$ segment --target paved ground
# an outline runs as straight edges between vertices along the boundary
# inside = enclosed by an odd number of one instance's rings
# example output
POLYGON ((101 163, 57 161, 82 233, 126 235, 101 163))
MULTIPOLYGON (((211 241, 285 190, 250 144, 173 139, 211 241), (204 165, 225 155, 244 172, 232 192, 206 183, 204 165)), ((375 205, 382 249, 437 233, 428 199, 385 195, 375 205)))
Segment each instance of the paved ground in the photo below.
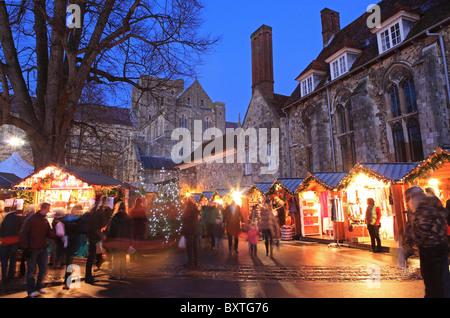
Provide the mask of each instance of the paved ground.
MULTIPOLYGON (((407 269, 399 267, 395 256, 387 253, 374 254, 368 251, 344 247, 340 248, 329 247, 325 244, 295 241, 281 242, 280 247, 275 249, 273 257, 266 256, 263 242, 259 243, 257 256, 249 256, 247 243, 242 236, 238 255, 229 255, 227 246, 223 252, 203 248, 200 253, 201 267, 195 270, 185 269, 182 265, 186 260, 185 251, 177 248, 154 251, 145 256, 141 263, 128 263, 127 280, 110 280, 109 262, 105 263, 100 271, 96 272, 97 283, 93 286, 84 283, 84 261, 77 260, 81 273, 80 288, 62 289, 64 269, 48 269, 46 294, 39 297, 44 298, 176 298, 180 299, 227 298, 329 298, 364 298, 369 297, 392 298, 422 298, 424 293, 417 260, 412 258, 407 269)), ((22 298, 27 296, 22 279, 18 279, 9 286, 0 290, 0 298, 22 298)))

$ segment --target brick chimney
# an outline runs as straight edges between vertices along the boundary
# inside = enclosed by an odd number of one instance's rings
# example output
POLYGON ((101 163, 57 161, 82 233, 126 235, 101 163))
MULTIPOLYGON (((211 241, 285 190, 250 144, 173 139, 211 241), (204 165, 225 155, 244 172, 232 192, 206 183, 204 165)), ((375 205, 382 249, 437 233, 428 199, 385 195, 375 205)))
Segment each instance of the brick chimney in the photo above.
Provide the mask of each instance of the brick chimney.
POLYGON ((335 11, 325 8, 320 12, 321 14, 322 30, 323 40, 323 44, 324 48, 328 44, 330 40, 333 35, 340 31, 340 20, 339 13, 335 11))
POLYGON ((269 26, 263 25, 255 31, 251 36, 252 71, 252 91, 258 86, 262 92, 269 100, 273 99, 274 93, 273 63, 272 38, 272 28, 269 26))

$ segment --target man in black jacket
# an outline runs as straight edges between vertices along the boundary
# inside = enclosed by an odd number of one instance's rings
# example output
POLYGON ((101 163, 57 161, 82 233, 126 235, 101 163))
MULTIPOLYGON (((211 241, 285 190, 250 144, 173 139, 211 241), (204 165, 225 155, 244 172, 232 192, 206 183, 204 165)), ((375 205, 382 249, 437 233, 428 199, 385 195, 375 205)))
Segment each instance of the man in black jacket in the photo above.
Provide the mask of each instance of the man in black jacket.
POLYGON ((86 216, 87 227, 88 249, 88 255, 86 261, 86 266, 85 283, 91 284, 95 283, 92 273, 92 266, 97 256, 97 243, 101 242, 106 236, 101 232, 108 224, 110 220, 112 213, 112 209, 107 206, 107 202, 108 198, 106 196, 102 196, 98 202, 86 216))
POLYGON ((36 291, 42 294, 46 294, 43 289, 42 282, 47 270, 48 256, 47 247, 48 245, 47 238, 53 239, 57 238, 56 234, 52 231, 46 216, 50 209, 50 203, 42 203, 39 211, 26 218, 19 234, 19 244, 24 251, 24 255, 27 260, 26 287, 29 297, 37 296, 36 291), (36 265, 38 266, 39 272, 36 282, 34 276, 36 265))
POLYGON ((4 219, 0 227, 0 236, 1 240, 0 251, 0 258, 2 270, 2 279, 3 283, 7 283, 10 280, 14 278, 16 266, 16 257, 19 246, 19 232, 24 220, 21 210, 14 210, 16 211, 9 212, 4 219), (9 262, 9 269, 8 266, 8 260, 9 262))

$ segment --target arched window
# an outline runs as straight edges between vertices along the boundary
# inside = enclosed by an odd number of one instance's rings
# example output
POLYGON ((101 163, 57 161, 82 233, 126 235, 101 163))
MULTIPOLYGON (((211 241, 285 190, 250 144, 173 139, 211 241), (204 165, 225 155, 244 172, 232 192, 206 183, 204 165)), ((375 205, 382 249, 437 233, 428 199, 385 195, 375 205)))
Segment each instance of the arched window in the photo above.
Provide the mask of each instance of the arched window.
POLYGON ((401 116, 401 108, 400 103, 398 90, 397 86, 393 85, 392 85, 389 90, 389 98, 390 100, 392 117, 397 117, 401 116))
POLYGON ((353 122, 353 114, 352 105, 350 101, 349 101, 346 106, 347 110, 347 114, 349 123, 349 130, 353 131, 354 127, 353 122))
POLYGON ((398 162, 404 162, 407 160, 406 157, 406 152, 405 141, 403 132, 403 128, 401 122, 396 122, 392 127, 392 131, 394 144, 394 148, 396 160, 398 162))
POLYGON ((345 114, 345 110, 343 106, 339 105, 337 111, 339 126, 339 131, 341 134, 346 132, 347 130, 346 118, 345 114))
POLYGON ((406 112, 409 113, 415 112, 417 111, 417 107, 415 90, 413 81, 410 79, 408 79, 403 82, 403 89, 405 100, 405 104, 406 112))
POLYGON ((312 142, 312 135, 311 126, 311 122, 309 118, 306 118, 304 121, 305 132, 306 144, 311 144, 312 142))
POLYGON ((203 131, 208 130, 206 129, 212 128, 212 119, 209 117, 205 117, 203 121, 203 131))
POLYGON ((420 131, 420 125, 417 119, 416 118, 412 118, 408 121, 407 126, 408 134, 410 146, 411 157, 411 161, 420 161, 424 159, 422 143, 422 139, 420 131))
POLYGON ((187 128, 187 117, 184 115, 180 115, 178 118, 178 128, 187 128))

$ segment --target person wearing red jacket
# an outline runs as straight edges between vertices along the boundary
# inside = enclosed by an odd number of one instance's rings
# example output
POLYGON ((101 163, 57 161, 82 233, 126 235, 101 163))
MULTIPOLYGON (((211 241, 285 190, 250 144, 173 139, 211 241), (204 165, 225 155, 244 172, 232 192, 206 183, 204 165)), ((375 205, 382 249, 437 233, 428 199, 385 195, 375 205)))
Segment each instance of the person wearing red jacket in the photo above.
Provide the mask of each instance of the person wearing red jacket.
POLYGON ((367 201, 368 206, 366 212, 366 217, 365 219, 371 240, 372 252, 376 253, 381 251, 381 242, 379 234, 381 214, 380 208, 376 206, 373 198, 368 198, 367 201))
POLYGON ((42 203, 39 211, 27 217, 21 228, 19 235, 19 243, 24 252, 27 261, 26 284, 27 293, 29 297, 33 297, 37 296, 36 290, 37 291, 42 294, 46 293, 43 289, 42 282, 47 270, 48 256, 47 247, 48 245, 47 238, 53 239, 57 238, 56 233, 52 231, 46 216, 50 209, 50 203, 42 203), (38 266, 39 272, 36 282, 34 275, 36 265, 38 266))

